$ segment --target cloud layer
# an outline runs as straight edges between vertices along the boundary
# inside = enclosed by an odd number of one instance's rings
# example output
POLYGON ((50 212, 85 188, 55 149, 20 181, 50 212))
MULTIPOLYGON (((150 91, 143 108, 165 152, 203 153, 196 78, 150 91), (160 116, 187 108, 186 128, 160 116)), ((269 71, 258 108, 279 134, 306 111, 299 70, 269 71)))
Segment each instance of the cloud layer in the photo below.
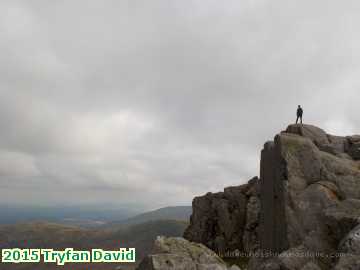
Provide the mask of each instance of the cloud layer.
POLYGON ((360 133, 359 97, 360 38, 356 27, 360 22, 360 3, 356 1, 274 1, 260 0, 230 1, 200 0, 178 1, 157 0, 57 1, 36 0, 32 1, 1 1, 0 6, 0 170, 0 203, 27 203, 52 205, 97 203, 102 204, 134 205, 149 208, 178 204, 190 204, 193 196, 221 189, 225 186, 243 183, 258 173, 259 153, 263 143, 294 120, 296 106, 301 103, 305 109, 304 120, 337 134, 360 133))

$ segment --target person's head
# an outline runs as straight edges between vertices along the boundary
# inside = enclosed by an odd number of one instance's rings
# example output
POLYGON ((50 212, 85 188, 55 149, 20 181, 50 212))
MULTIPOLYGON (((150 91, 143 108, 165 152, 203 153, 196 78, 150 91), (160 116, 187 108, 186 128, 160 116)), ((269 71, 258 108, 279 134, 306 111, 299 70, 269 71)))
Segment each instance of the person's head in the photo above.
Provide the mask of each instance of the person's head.
POLYGON ((300 104, 299 106, 298 104, 298 108, 301 108, 300 104))

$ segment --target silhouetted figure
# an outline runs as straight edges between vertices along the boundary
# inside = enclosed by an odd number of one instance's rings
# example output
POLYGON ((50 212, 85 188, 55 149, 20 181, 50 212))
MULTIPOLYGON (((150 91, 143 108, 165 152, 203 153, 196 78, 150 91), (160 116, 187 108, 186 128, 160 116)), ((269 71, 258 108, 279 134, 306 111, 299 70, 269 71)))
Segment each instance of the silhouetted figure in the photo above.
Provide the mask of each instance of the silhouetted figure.
POLYGON ((300 105, 298 105, 297 112, 297 116, 296 123, 297 125, 299 118, 300 120, 301 125, 302 123, 303 110, 300 105))

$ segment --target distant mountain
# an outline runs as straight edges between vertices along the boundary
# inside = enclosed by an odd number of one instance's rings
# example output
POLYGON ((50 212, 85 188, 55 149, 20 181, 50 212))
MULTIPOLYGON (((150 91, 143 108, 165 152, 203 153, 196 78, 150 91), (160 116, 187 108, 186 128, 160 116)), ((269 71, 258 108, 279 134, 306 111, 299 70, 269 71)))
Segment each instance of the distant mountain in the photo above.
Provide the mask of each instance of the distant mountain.
MULTIPOLYGON (((71 247, 77 250, 88 250, 92 248, 100 248, 108 250, 115 250, 121 247, 132 248, 136 248, 136 258, 138 262, 149 253, 157 236, 161 235, 178 237, 182 235, 188 223, 183 221, 169 220, 157 220, 134 225, 130 225, 125 228, 119 229, 112 229, 98 228, 94 229, 44 222, 27 223, 12 225, 4 225, 0 226, 0 249, 5 248, 50 248, 60 250, 71 247)), ((71 264, 67 265, 66 269, 71 269, 114 270, 119 264, 71 264)), ((35 264, 1 264, 1 270, 31 270, 35 268, 35 264)), ((46 268, 47 270, 64 269, 50 263, 46 268)), ((121 269, 131 270, 135 268, 134 264, 123 265, 121 269)), ((36 268, 42 269, 41 264, 37 264, 36 268)))
POLYGON ((130 218, 118 221, 111 222, 106 225, 106 227, 126 226, 131 225, 138 224, 150 221, 159 220, 170 220, 189 221, 192 210, 192 206, 173 206, 161 208, 156 210, 143 213, 130 218))
POLYGON ((78 225, 86 227, 96 227, 108 222, 126 219, 139 213, 139 211, 135 211, 125 208, 120 207, 116 209, 104 206, 104 207, 85 206, 85 207, 80 206, 76 207, 46 207, 26 206, 22 206, 0 205, 0 224, 13 224, 19 222, 26 223, 40 220, 49 221, 57 223, 62 223, 66 225, 78 225))

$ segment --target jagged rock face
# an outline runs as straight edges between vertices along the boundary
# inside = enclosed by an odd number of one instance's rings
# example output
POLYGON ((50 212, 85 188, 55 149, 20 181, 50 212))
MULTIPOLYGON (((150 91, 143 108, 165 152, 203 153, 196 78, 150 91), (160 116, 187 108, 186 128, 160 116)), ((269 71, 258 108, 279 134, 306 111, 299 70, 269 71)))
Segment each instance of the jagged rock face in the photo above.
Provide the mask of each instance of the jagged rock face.
POLYGON ((214 193, 209 193, 200 197, 196 197, 193 201, 193 212, 191 217, 190 224, 184 234, 185 238, 191 241, 202 243, 213 250, 220 252, 239 250, 254 250, 258 245, 257 227, 259 222, 258 218, 260 209, 260 202, 258 196, 258 178, 253 178, 248 184, 234 187, 225 188, 224 192, 214 193))
POLYGON ((147 256, 138 266, 137 270, 226 270, 227 268, 225 263, 212 251, 203 245, 196 243, 192 243, 182 238, 163 237, 159 237, 155 242, 152 254, 147 256))
MULTIPOLYGON (((307 125, 290 125, 286 131, 277 135, 273 142, 266 143, 262 152, 260 177, 261 181, 261 215, 260 236, 261 248, 277 252, 287 252, 293 250, 300 250, 314 252, 335 253, 340 240, 357 224, 359 215, 360 183, 360 168, 358 160, 358 136, 340 137, 329 135, 319 128, 307 125)), ((291 260, 281 259, 279 263, 285 269, 302 269, 308 260, 293 259, 291 260)), ((333 260, 322 258, 312 263, 312 268, 321 266, 327 270, 334 266, 333 260)))

